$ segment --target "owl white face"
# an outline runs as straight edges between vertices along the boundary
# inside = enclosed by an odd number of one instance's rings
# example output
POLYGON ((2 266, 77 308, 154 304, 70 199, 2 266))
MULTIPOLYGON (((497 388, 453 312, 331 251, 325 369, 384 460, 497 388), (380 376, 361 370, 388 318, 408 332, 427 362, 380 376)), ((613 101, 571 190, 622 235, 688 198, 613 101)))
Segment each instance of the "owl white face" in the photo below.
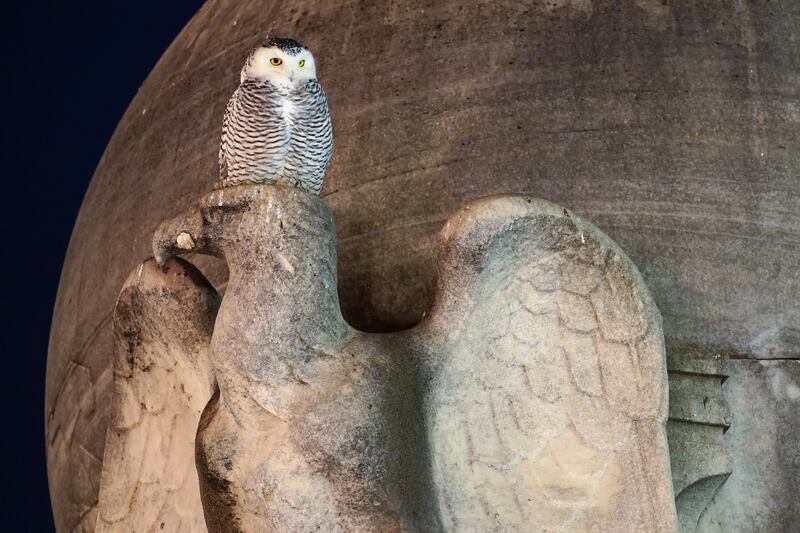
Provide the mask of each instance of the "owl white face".
POLYGON ((276 46, 262 47, 255 50, 242 71, 241 80, 250 79, 258 79, 270 81, 280 86, 289 87, 300 82, 316 78, 316 68, 314 58, 310 51, 304 48, 300 49, 294 54, 289 53, 276 46))

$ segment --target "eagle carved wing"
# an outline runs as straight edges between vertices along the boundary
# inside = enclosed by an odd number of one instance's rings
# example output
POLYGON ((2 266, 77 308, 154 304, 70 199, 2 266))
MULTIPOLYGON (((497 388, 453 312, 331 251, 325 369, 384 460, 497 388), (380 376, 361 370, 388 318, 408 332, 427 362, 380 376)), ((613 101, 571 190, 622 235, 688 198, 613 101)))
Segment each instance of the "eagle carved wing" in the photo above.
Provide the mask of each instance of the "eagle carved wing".
POLYGON ((451 531, 675 531, 674 513, 665 429, 667 401, 666 370, 660 316, 635 266, 611 239, 580 217, 545 201, 506 195, 479 200, 451 218, 441 234, 438 295, 430 317, 422 327, 428 338, 440 340, 430 354, 431 374, 425 406, 432 461, 432 471, 443 527, 451 531))
POLYGON ((201 412, 213 394, 215 385, 208 359, 209 344, 220 296, 189 262, 173 258, 162 271, 152 259, 140 265, 129 277, 119 296, 114 316, 114 370, 111 415, 107 434, 100 488, 97 531, 133 531, 206 532, 195 463, 194 443, 201 412))

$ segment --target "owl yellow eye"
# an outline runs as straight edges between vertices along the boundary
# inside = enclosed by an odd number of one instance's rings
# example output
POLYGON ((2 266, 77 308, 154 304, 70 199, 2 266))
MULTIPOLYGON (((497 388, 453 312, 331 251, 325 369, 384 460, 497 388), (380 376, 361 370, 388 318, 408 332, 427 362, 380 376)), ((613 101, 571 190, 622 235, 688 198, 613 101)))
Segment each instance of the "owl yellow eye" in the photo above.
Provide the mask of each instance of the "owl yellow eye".
POLYGON ((280 58, 274 57, 270 59, 270 63, 275 66, 281 65, 282 64, 282 60, 280 58))
POLYGON ((305 65, 305 61, 304 59, 299 61, 299 66, 302 67, 305 65))

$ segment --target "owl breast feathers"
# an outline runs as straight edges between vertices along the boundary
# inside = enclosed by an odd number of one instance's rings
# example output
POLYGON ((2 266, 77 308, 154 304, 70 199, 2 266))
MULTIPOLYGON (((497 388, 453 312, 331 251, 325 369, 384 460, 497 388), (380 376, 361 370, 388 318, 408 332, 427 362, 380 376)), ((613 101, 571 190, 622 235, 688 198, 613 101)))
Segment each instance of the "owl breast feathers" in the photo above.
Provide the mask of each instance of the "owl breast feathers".
POLYGON ((304 46, 290 39, 273 38, 267 41, 250 55, 242 71, 240 85, 228 103, 225 115, 219 157, 221 186, 228 186, 249 183, 272 183, 298 187, 315 194, 320 194, 325 173, 331 159, 333 146, 332 128, 325 93, 317 80, 313 56, 304 46))

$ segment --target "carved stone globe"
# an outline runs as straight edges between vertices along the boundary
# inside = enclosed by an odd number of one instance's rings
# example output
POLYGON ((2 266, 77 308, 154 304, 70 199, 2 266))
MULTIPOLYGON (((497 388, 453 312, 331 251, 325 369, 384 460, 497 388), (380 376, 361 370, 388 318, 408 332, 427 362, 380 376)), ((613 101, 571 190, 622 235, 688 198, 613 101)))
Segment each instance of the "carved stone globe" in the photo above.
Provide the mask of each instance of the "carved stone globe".
MULTIPOLYGON (((94 531, 112 380, 112 310, 128 273, 151 254, 151 238, 158 223, 195 203, 217 180, 217 152, 225 103, 236 86, 243 57, 267 32, 298 37, 314 50, 331 109, 336 142, 333 162, 321 197, 333 210, 338 236, 339 295, 344 316, 356 328, 371 332, 400 330, 416 324, 431 306, 435 286, 434 243, 444 221, 470 200, 495 193, 524 193, 559 204, 595 223, 621 246, 639 268, 661 314, 667 344, 731 358, 726 393, 733 421, 707 422, 714 427, 730 426, 724 442, 733 455, 733 473, 706 510, 706 500, 692 520, 699 531, 726 531, 746 522, 761 530, 790 527, 799 473, 797 451, 786 451, 796 434, 800 346, 800 194, 798 48, 787 45, 800 38, 800 12, 791 0, 761 4, 666 3, 659 0, 520 2, 462 2, 208 1, 169 47, 129 107, 106 150, 84 200, 66 258, 54 314, 48 359, 46 410, 48 471, 55 522, 60 531, 94 531), (751 457, 737 455, 751 445, 751 457)), ((196 264, 219 290, 226 286, 225 263, 197 258, 196 264)))

